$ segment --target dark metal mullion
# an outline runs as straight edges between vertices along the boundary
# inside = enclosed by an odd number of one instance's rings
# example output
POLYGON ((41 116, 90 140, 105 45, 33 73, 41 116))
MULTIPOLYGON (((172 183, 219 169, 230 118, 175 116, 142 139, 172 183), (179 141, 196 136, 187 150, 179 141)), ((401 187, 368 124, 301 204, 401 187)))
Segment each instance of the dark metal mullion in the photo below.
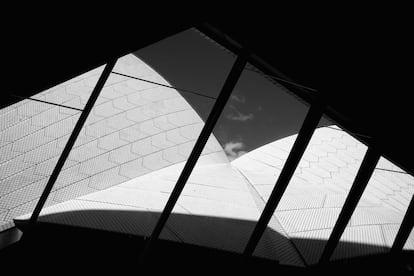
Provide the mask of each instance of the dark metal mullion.
POLYGON ((373 173, 380 157, 381 156, 377 150, 373 147, 369 147, 365 155, 346 200, 338 218, 323 252, 319 261, 320 265, 328 262, 336 247, 357 205, 373 173))
POLYGON ((39 102, 56 106, 61 107, 62 107, 79 111, 84 111, 81 109, 65 105, 55 103, 38 99, 33 98, 29 97, 26 97, 14 94, 11 94, 11 96, 13 96, 17 98, 30 100, 33 101, 39 102))
POLYGON ((42 194, 34 210, 30 219, 29 223, 32 224, 36 223, 37 219, 62 169, 66 160, 69 155, 76 140, 85 122, 97 99, 117 60, 115 59, 109 61, 101 75, 84 108, 70 136, 68 141, 65 146, 52 173, 42 194))
POLYGON ((414 196, 413 196, 408 207, 405 215, 398 232, 394 241, 391 249, 391 253, 396 253, 402 250, 414 226, 414 196))
POLYGON ((224 108, 246 64, 246 55, 244 53, 238 56, 226 80, 202 130, 183 169, 171 194, 163 211, 146 243, 145 247, 141 255, 140 262, 144 261, 154 241, 157 240, 173 209, 198 159, 212 131, 224 108))
POLYGON ((322 116, 324 107, 321 103, 313 103, 310 108, 297 137, 276 183, 263 211, 247 244, 243 253, 246 256, 251 256, 253 253, 265 230, 285 191, 299 163, 314 132, 314 131, 322 116))
POLYGON ((121 73, 113 71, 112 73, 118 75, 133 79, 148 83, 149 83, 164 87, 177 90, 177 91, 182 92, 189 93, 207 98, 214 100, 218 99, 217 98, 210 96, 194 91, 181 88, 175 87, 152 81, 137 77, 121 73))

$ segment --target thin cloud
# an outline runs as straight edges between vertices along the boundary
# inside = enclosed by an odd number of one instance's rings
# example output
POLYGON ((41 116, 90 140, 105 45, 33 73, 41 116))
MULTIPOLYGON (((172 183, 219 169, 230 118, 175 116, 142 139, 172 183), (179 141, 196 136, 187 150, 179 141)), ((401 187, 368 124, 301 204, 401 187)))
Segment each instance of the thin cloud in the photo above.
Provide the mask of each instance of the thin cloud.
POLYGON ((226 116, 227 119, 235 121, 243 122, 251 120, 255 119, 254 118, 254 114, 250 113, 246 114, 240 112, 236 106, 239 105, 243 105, 246 103, 246 99, 244 96, 240 95, 231 95, 231 99, 233 103, 229 103, 228 107, 230 111, 229 112, 226 116))
POLYGON ((246 98, 244 96, 240 95, 233 95, 235 94, 231 95, 230 99, 237 102, 241 103, 245 103, 246 102, 246 98))
POLYGON ((233 110, 232 112, 226 115, 226 118, 230 120, 238 121, 243 122, 251 120, 254 118, 254 114, 250 113, 248 114, 244 114, 236 110, 233 110))
POLYGON ((231 161, 241 156, 247 152, 243 150, 245 147, 244 143, 242 142, 237 142, 232 141, 225 143, 225 144, 223 148, 229 159, 231 161))

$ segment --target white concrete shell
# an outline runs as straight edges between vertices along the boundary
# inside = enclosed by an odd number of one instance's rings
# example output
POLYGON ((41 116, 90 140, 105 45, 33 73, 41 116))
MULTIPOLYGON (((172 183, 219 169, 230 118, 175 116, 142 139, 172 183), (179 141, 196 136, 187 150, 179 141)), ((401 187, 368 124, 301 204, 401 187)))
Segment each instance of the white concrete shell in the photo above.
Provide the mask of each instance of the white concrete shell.
MULTIPOLYGON (((172 190, 203 123, 196 113, 176 91, 114 75, 107 84, 56 186, 50 197, 49 206, 42 211, 40 221, 106 230, 137 235, 149 235, 172 190)), ((281 170, 296 136, 296 134, 263 146, 229 163, 215 138, 211 137, 203 156, 193 172, 161 236, 165 239, 237 252, 242 252, 281 170)), ((325 127, 317 129, 304 156, 254 255, 277 260, 283 264, 302 266, 316 262, 331 231, 367 148, 337 127, 325 127)), ((56 160, 76 117, 59 108, 40 106, 46 110, 34 112, 35 106, 23 113, 32 102, 21 102, 0 114, 7 117, 9 113, 22 114, 22 122, 17 121, 1 126, 4 132, 28 120, 27 125, 32 127, 52 121, 36 130, 31 129, 15 131, 19 135, 26 130, 31 142, 20 142, 23 138, 7 138, 1 148, 5 158, 0 166, 2 187, 10 187, 5 193, 1 187, 0 216, 6 222, 20 214, 31 211, 47 178, 41 178, 39 173, 49 160, 56 160), (6 180, 21 174, 28 183, 6 180), (40 115, 46 112, 55 113, 58 119, 50 119, 53 115, 40 115)), ((382 158, 332 259, 384 252, 390 247, 408 204, 414 192, 414 179, 405 173, 380 170, 385 169, 400 170, 382 158)), ((46 100, 54 99, 69 105, 84 103, 90 90, 98 75, 98 70, 38 95, 46 100)), ((127 56, 121 59, 114 71, 145 78, 167 84, 161 77, 134 56, 127 56)), ((414 238, 412 234, 404 248, 414 249, 414 238)), ((28 219, 27 214, 17 220, 28 219)))
MULTIPOLYGON (((227 250, 241 253, 266 202, 296 136, 294 135, 269 144, 244 155, 230 163, 198 165, 187 184, 160 238, 227 250)), ((302 266, 317 262, 336 220, 366 149, 363 145, 344 132, 325 127, 317 129, 306 152, 259 245, 255 252, 256 256, 277 260, 283 264, 302 266)), ((150 234, 183 166, 183 162, 136 178, 102 191, 89 194, 45 209, 40 217, 41 221, 107 230, 145 236, 150 234), (117 210, 121 215, 110 215, 95 210, 117 210)), ((337 259, 386 252, 392 243, 414 190, 414 180, 408 174, 376 170, 332 258, 337 259)), ((398 169, 386 160, 381 158, 377 168, 398 169)), ((411 235, 404 249, 414 249, 414 235, 411 235)))
MULTIPOLYGON (((317 262, 341 210, 363 158, 367 148, 351 136, 336 126, 317 128, 304 155, 278 206, 273 218, 283 229, 283 233, 292 243, 306 264, 313 264, 317 262)), ((387 252, 392 244, 414 192, 414 178, 407 174, 385 159, 381 158, 331 260, 378 253, 387 252)), ((237 168, 246 178, 264 205, 267 201, 284 163, 297 135, 293 135, 266 145, 247 154, 232 162, 233 167, 237 168)), ((414 237, 413 232, 406 244, 405 249, 414 249, 414 237)))
MULTIPOLYGON (((51 205, 86 194, 107 188, 170 165, 184 161, 188 156, 203 125, 202 120, 178 92, 173 89, 117 75, 111 74, 102 91, 77 140, 46 204, 51 205)), ((60 155, 79 116, 80 111, 28 100, 23 100, 0 111, 0 231, 13 226, 12 219, 19 215, 32 211, 60 155)), ((38 94, 33 98, 82 109, 103 69, 101 67, 38 94)), ((151 68, 133 55, 128 55, 119 59, 113 71, 143 78, 167 85, 169 84, 151 68)), ((227 162, 227 158, 215 138, 211 137, 203 153, 206 161, 210 159, 219 162, 227 162)))

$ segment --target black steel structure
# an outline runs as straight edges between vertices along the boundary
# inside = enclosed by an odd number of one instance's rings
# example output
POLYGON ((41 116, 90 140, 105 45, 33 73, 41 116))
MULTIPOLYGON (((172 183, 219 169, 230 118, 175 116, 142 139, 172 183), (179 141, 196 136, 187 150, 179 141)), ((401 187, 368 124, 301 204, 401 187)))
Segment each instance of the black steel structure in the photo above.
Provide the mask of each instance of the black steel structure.
POLYGON ((101 91, 112 70, 115 65, 117 59, 111 59, 105 67, 88 100, 70 136, 68 141, 65 146, 58 160, 41 196, 31 216, 30 220, 30 224, 34 224, 37 220, 40 213, 59 175, 72 148, 75 143, 78 136, 87 118, 95 103, 98 98, 101 91))
MULTIPOLYGON (((41 91, 100 65, 107 64, 82 112, 35 208, 30 220, 30 225, 34 226, 47 199, 83 126, 116 62, 119 57, 191 27, 196 27, 202 32, 227 48, 238 56, 194 147, 159 219, 150 237, 144 241, 141 257, 143 261, 161 233, 209 137, 247 62, 253 65, 264 73, 287 81, 283 84, 297 97, 311 106, 292 149, 262 214, 244 250, 244 255, 248 257, 252 255, 281 199, 321 117, 325 114, 351 133, 365 133, 365 137, 356 135, 354 137, 369 147, 320 260, 321 265, 328 263, 359 201, 381 155, 386 157, 410 173, 414 174, 412 143, 413 135, 402 128, 411 122, 410 111, 407 107, 407 95, 397 90, 395 95, 380 96, 379 93, 362 96, 359 89, 376 87, 371 80, 380 78, 374 74, 364 80, 355 81, 347 75, 339 80, 351 80, 357 92, 338 88, 342 83, 325 85, 322 77, 308 68, 313 66, 307 63, 304 70, 292 70, 283 54, 291 57, 298 53, 297 45, 289 52, 280 54, 279 44, 271 39, 269 34, 273 27, 249 21, 250 29, 255 30, 262 28, 264 35, 254 31, 247 31, 244 16, 236 16, 231 24, 208 17, 187 16, 179 19, 174 15, 169 18, 172 23, 160 27, 156 26, 142 31, 138 37, 120 44, 103 46, 100 40, 103 34, 98 34, 89 39, 90 44, 84 43, 73 48, 63 48, 58 51, 74 51, 76 58, 63 57, 66 66, 59 67, 53 55, 48 56, 49 51, 56 54, 56 50, 47 45, 53 32, 48 33, 33 47, 41 53, 30 58, 33 64, 38 64, 41 70, 28 77, 28 81, 18 87, 22 92, 19 97, 27 98, 41 91), (387 119, 396 123, 385 125, 381 123, 387 119), (366 114, 367 106, 372 107, 372 112, 366 114), (397 136, 398 130, 404 134, 397 136)), ((400 253, 413 227, 414 221, 414 199, 413 197, 391 250, 394 255, 400 253)), ((15 70, 11 70, 10 78, 12 85, 6 85, 7 94, 1 106, 7 106, 17 101, 13 87, 16 83, 15 70)), ((332 59, 332 53, 338 53, 340 48, 335 48, 324 59, 332 59)), ((294 58, 293 65, 299 67, 305 64, 294 58)), ((317 59, 313 57, 306 60, 315 66, 317 59)), ((360 57, 367 52, 354 51, 355 56, 360 57)), ((6 60, 6 64, 15 64, 15 59, 6 60)), ((292 40, 289 45, 296 45, 299 40, 292 40)), ((14 52, 11 46, 8 50, 12 57, 14 52)), ((108 35, 115 35, 115 31, 110 29, 108 35)), ((316 49, 318 45, 310 45, 311 50, 316 49)), ((124 33, 134 29, 123 28, 124 33)), ((399 79, 395 78, 390 83, 397 83, 399 79)), ((338 58, 342 66, 345 59, 338 58)), ((17 54, 23 49, 15 49, 17 54)), ((332 70, 340 74, 345 72, 332 70)), ((347 63, 346 69, 351 69, 347 63)))
POLYGON ((247 62, 247 54, 245 53, 238 56, 228 76, 216 101, 191 153, 182 171, 161 215, 148 240, 142 255, 142 260, 145 260, 145 257, 151 248, 153 242, 158 238, 172 211, 191 173, 195 166, 206 143, 230 96, 247 62))
POLYGON ((251 256, 253 253, 264 232, 286 189, 303 155, 315 129, 323 114, 324 107, 319 103, 314 103, 310 108, 287 159, 285 163, 278 179, 275 185, 257 224, 245 248, 244 253, 245 256, 251 256))
POLYGON ((396 253, 400 252, 403 248, 409 236, 413 229, 414 225, 414 196, 413 196, 408 207, 405 215, 398 232, 391 249, 391 253, 396 253))
POLYGON ((319 262, 322 264, 328 262, 336 247, 360 199, 381 156, 379 152, 373 147, 369 147, 365 155, 350 191, 347 197, 343 207, 337 220, 327 243, 325 247, 319 262))

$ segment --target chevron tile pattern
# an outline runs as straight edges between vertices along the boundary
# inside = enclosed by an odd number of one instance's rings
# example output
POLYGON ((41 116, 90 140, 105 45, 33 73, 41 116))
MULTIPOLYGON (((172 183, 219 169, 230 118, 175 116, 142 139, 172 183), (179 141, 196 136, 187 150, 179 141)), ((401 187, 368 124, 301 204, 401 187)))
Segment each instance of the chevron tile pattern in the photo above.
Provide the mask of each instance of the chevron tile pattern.
MULTIPOLYGON (((274 217, 284 229, 306 264, 313 264, 317 262, 336 221, 361 163, 367 148, 336 126, 320 128, 316 130, 296 170, 288 187, 275 212, 274 217)), ((385 252, 392 244, 414 191, 414 178, 406 173, 384 158, 381 158, 371 179, 332 258, 336 259, 385 252)), ((233 161, 232 165, 244 175, 265 204, 269 197, 296 137, 293 135, 261 147, 233 161)), ((412 234, 406 245, 405 249, 414 249, 411 245, 412 234)))
MULTIPOLYGON (((46 222, 91 228, 143 236, 150 235, 204 124, 188 103, 174 90, 113 74, 108 81, 95 107, 74 147, 39 219, 46 222)), ((295 140, 293 135, 265 145, 229 162, 217 141, 211 136, 161 235, 162 239, 242 253, 278 178, 295 140)), ((292 179, 253 255, 278 261, 286 265, 304 266, 317 262, 341 210, 361 163, 367 148, 338 127, 332 126, 316 130, 292 179)), ((0 175, 0 218, 4 228, 13 226, 12 220, 27 220, 80 113, 75 111, 27 101, 23 101, 0 111, 1 144, 0 175)), ((392 244, 410 200, 414 193, 414 178, 382 157, 332 257, 338 259, 387 252, 392 244)), ((85 104, 102 68, 97 69, 36 96, 81 108, 85 104)), ((134 56, 125 56, 116 66, 114 71, 169 85, 166 81, 134 56)), ((414 233, 405 244, 405 249, 414 249, 414 233)))
MULTIPOLYGON (((49 198, 49 205, 61 202, 89 193, 104 189, 158 169, 186 160, 203 126, 202 120, 178 92, 172 89, 114 74, 111 74, 73 148, 57 181, 49 198)), ((13 225, 11 221, 14 217, 31 211, 42 191, 80 115, 79 111, 28 100, 27 99, 1 110, 0 116, 0 231, 8 228, 13 225)), ((38 94, 33 98, 82 109, 104 68, 101 67, 38 94)), ((115 72, 146 78, 167 85, 166 81, 148 66, 133 55, 128 55, 119 59, 114 69, 115 72)), ((215 138, 211 137, 203 154, 215 153, 216 157, 226 163, 227 159, 215 138)))

